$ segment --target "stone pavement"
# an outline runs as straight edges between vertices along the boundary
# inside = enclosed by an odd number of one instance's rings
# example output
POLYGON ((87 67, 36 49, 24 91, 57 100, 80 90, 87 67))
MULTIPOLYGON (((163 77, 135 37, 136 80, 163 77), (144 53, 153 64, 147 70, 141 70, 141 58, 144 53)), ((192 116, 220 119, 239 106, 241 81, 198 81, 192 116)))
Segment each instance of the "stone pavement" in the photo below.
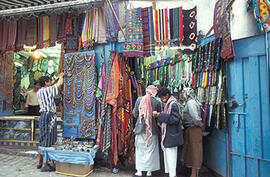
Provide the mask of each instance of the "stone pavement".
MULTIPOLYGON (((54 172, 40 172, 40 170, 36 169, 37 159, 37 152, 35 151, 22 151, 8 150, 2 151, 4 150, 0 148, 0 177, 65 177, 65 175, 61 175, 54 172)), ((96 167, 93 173, 88 176, 91 177, 131 177, 134 172, 135 172, 134 167, 135 166, 131 166, 123 169, 120 169, 119 173, 115 174, 111 173, 111 169, 104 167, 96 167)), ((202 172, 199 177, 215 177, 206 169, 204 169, 200 171, 202 172)), ((153 177, 167 177, 163 174, 153 173, 153 177)), ((177 176, 180 177, 185 177, 183 176, 177 176)))

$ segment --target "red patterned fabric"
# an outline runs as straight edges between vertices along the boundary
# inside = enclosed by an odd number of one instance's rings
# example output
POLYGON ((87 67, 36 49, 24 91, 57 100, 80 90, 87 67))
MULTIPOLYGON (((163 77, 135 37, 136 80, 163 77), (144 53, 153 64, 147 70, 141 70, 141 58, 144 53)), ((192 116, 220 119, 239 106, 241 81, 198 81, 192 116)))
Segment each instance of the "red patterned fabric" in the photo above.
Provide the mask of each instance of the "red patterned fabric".
POLYGON ((14 21, 9 21, 8 24, 9 24, 8 29, 9 29, 8 32, 8 38, 7 49, 10 50, 14 50, 15 48, 15 43, 17 35, 17 20, 12 20, 14 21))
POLYGON ((216 2, 214 13, 214 29, 215 37, 218 38, 222 38, 222 45, 220 55, 220 57, 227 61, 234 59, 235 55, 231 38, 230 25, 229 17, 229 13, 226 9, 227 3, 228 5, 228 0, 220 0, 216 2))
POLYGON ((16 46, 16 50, 18 51, 23 50, 23 47, 25 43, 26 29, 26 20, 22 20, 24 19, 20 20, 19 19, 18 24, 17 37, 16 46))
POLYGON ((26 36, 25 41, 26 39, 25 44, 28 46, 32 46, 37 44, 37 41, 38 37, 37 39, 38 29, 38 23, 37 18, 34 18, 27 20, 26 31, 26 36))

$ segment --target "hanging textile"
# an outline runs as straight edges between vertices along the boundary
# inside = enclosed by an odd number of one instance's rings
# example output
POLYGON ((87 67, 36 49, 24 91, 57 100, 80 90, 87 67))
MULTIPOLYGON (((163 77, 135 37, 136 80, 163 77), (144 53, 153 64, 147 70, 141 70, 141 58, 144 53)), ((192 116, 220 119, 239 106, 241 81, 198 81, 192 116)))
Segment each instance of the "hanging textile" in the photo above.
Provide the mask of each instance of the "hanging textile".
POLYGON ((3 52, 4 51, 7 49, 8 41, 8 35, 9 31, 8 31, 9 29, 8 28, 9 26, 7 21, 4 21, 2 24, 2 29, 1 33, 2 37, 1 43, 3 44, 0 44, 2 47, 1 51, 3 52))
POLYGON ((49 47, 49 39, 50 35, 49 37, 50 31, 50 20, 49 16, 43 16, 38 19, 38 48, 42 48, 46 47, 45 48, 49 47))
POLYGON ((13 50, 15 49, 15 45, 17 34, 17 20, 11 20, 13 21, 9 21, 8 24, 9 24, 8 31, 8 38, 7 49, 9 50, 13 50))
POLYGON ((12 115, 13 109, 13 83, 14 63, 14 53, 12 52, 6 52, 5 54, 1 55, 0 56, 0 74, 1 72, 0 79, 0 113, 2 112, 9 111, 12 115))
POLYGON ((84 48, 88 48, 91 47, 92 43, 96 41, 97 39, 96 33, 97 33, 96 29, 98 21, 97 20, 97 16, 98 12, 97 8, 93 8, 88 10, 87 10, 84 21, 83 25, 82 34, 82 40, 83 46, 84 48))
POLYGON ((197 41, 198 43, 197 34, 197 7, 192 8, 194 9, 187 10, 183 10, 183 15, 184 33, 184 37, 183 44, 184 46, 188 46, 191 47, 187 50, 189 53, 193 53, 197 47, 197 41))
POLYGON ((63 96, 64 102, 64 137, 87 138, 96 139, 95 127, 96 123, 95 118, 95 92, 96 88, 95 81, 96 77, 95 66, 95 51, 86 51, 86 52, 67 54, 64 55, 64 72, 68 74, 64 79, 64 92, 63 96))
POLYGON ((98 30, 98 34, 97 43, 106 43, 106 25, 105 10, 105 4, 103 5, 102 6, 98 8, 98 21, 97 19, 98 24, 97 26, 98 30))
POLYGON ((66 21, 67 26, 66 27, 66 51, 71 52, 75 52, 79 50, 78 32, 79 28, 78 18, 76 17, 72 18, 71 16, 71 18, 67 18, 66 21))
MULTIPOLYGON (((119 9, 119 21, 122 27, 123 31, 125 31, 126 27, 126 22, 127 10, 127 6, 128 2, 126 1, 118 1, 119 9)), ((120 43, 125 42, 125 38, 123 33, 120 29, 118 32, 118 43, 120 43)))
POLYGON ((23 47, 25 43, 26 27, 26 20, 25 20, 22 19, 18 21, 17 39, 16 44, 16 51, 24 50, 23 49, 23 47))
POLYGON ((153 11, 152 7, 147 7, 149 8, 143 8, 142 11, 143 30, 144 52, 144 56, 147 57, 154 55, 155 55, 155 49, 154 36, 153 15, 153 11))
POLYGON ((226 61, 232 60, 235 56, 232 42, 230 28, 230 24, 229 13, 226 8, 228 3, 228 0, 220 0, 216 2, 214 13, 214 25, 213 23, 215 36, 217 38, 222 38, 222 45, 220 56, 222 58, 226 61))
POLYGON ((65 24, 66 18, 66 14, 61 14, 63 15, 58 15, 57 18, 57 38, 56 38, 59 43, 60 41, 60 43, 65 41, 66 37, 65 24))
POLYGON ((37 44, 38 40, 38 22, 37 18, 33 18, 28 20, 27 21, 26 28, 26 32, 25 45, 28 46, 32 46, 37 44))
MULTIPOLYGON (((107 42, 117 42, 118 38, 119 25, 118 24, 116 18, 115 18, 113 13, 110 7, 110 6, 106 0, 106 38, 107 42)), ((112 6, 117 16, 118 17, 119 17, 119 13, 118 4, 116 3, 112 3, 112 6)))
POLYGON ((49 37, 50 41, 49 39, 50 44, 48 45, 52 46, 55 46, 55 43, 57 39, 57 27, 58 29, 57 22, 57 16, 56 14, 52 14, 51 16, 50 14, 49 20, 50 24, 49 25, 50 29, 49 30, 49 37))
POLYGON ((169 15, 170 23, 170 32, 171 40, 174 41, 179 41, 180 44, 182 44, 183 38, 183 20, 182 7, 178 7, 180 8, 176 8, 170 9, 169 15))
POLYGON ((154 10, 154 14, 153 15, 154 20, 155 38, 156 44, 157 46, 162 45, 168 45, 169 43, 170 36, 169 31, 169 12, 167 8, 166 9, 162 9, 154 10))
MULTIPOLYGON (((111 134, 112 128, 111 130, 112 118, 112 106, 108 104, 107 105, 106 99, 108 88, 109 81, 114 60, 115 54, 115 52, 111 52, 108 61, 106 69, 105 74, 106 75, 102 74, 98 85, 99 88, 102 92, 101 111, 99 119, 98 136, 96 142, 96 144, 100 147, 103 152, 107 152, 108 154, 108 151, 111 145, 111 134)), ((105 65, 104 63, 102 70, 104 71, 105 69, 105 65)))
POLYGON ((131 57, 143 57, 143 33, 142 14, 142 8, 136 8, 138 9, 133 9, 128 11, 128 24, 126 32, 127 39, 124 46, 124 56, 131 57))

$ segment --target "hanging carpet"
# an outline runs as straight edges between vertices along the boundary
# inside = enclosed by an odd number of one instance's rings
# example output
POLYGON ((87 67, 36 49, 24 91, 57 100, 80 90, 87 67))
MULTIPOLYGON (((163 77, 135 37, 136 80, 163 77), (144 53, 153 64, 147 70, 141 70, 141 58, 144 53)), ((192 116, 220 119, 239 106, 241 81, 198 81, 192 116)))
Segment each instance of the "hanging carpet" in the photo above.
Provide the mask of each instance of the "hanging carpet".
POLYGON ((143 30, 144 53, 144 56, 147 57, 155 55, 155 45, 154 32, 153 15, 153 11, 152 7, 147 7, 149 8, 143 8, 142 11, 143 30))

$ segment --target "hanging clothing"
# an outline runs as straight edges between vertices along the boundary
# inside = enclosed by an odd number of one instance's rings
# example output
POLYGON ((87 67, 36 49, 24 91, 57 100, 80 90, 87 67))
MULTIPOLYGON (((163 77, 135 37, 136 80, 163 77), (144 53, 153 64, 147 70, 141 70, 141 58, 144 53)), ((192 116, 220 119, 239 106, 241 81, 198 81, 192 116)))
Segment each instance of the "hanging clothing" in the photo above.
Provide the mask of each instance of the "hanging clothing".
POLYGON ((96 33, 97 19, 96 17, 98 12, 97 8, 93 8, 88 10, 87 11, 84 20, 82 32, 81 38, 82 38, 83 47, 85 48, 89 48, 90 47, 92 42, 96 41, 96 33))
POLYGON ((178 42, 182 44, 183 40, 183 18, 182 7, 178 7, 180 8, 176 8, 170 9, 169 15, 170 23, 170 32, 171 40, 176 41, 180 41, 178 42))
MULTIPOLYGON (((16 44, 16 51, 24 50, 23 49, 24 43, 25 43, 26 27, 26 20, 21 19, 21 20, 18 21, 17 39, 16 44)), ((0 36, 0 41, 1 39, 1 34, 0 36)), ((0 51, 1 49, 1 44, 0 46, 0 51)), ((0 26, 0 30, 1 32, 1 28, 0 26)))
POLYGON ((50 22, 49 26, 50 30, 49 28, 49 44, 50 42, 49 46, 55 46, 55 43, 57 39, 57 27, 58 29, 57 20, 57 15, 55 14, 51 14, 49 18, 49 24, 50 22))
POLYGON ((124 53, 123 51, 124 56, 129 57, 143 57, 144 52, 143 51, 143 33, 142 14, 142 8, 136 8, 138 9, 133 9, 128 11, 128 24, 126 32, 127 39, 124 46, 124 53))
POLYGON ((50 24, 50 19, 49 21, 50 17, 48 16, 43 16, 38 19, 38 48, 44 48, 49 47, 50 24))
POLYGON ((98 30, 98 34, 97 43, 106 43, 106 25, 105 10, 105 3, 104 5, 98 8, 98 18, 97 22, 98 22, 97 28, 98 30))
POLYGON ((9 25, 8 28, 8 38, 7 49, 10 50, 14 50, 15 48, 15 43, 17 39, 17 20, 11 20, 13 21, 9 21, 8 24, 9 25))

